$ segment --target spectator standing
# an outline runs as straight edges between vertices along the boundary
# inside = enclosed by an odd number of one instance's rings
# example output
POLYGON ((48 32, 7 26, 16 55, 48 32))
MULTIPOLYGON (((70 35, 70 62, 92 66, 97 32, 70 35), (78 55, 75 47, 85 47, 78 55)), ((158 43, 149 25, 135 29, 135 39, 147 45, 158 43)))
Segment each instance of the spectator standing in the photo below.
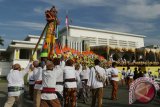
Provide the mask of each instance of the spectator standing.
POLYGON ((134 75, 133 79, 136 80, 138 77, 138 71, 136 67, 134 69, 134 75))
POLYGON ((126 72, 124 67, 121 72, 121 83, 123 87, 125 83, 125 78, 126 72))
POLYGON ((129 66, 128 69, 127 73, 128 83, 128 90, 130 86, 133 81, 134 74, 130 68, 129 66))

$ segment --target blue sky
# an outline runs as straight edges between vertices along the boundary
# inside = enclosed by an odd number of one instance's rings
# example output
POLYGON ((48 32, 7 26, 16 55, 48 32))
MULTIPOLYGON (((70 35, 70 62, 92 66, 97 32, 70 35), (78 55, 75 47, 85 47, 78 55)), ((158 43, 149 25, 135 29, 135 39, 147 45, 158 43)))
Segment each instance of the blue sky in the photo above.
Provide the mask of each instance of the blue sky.
POLYGON ((50 9, 54 4, 58 10, 58 16, 61 22, 60 26, 61 28, 65 26, 65 21, 66 11, 68 10, 69 14, 69 18, 72 19, 72 25, 88 27, 116 31, 124 32, 143 35, 147 36, 145 39, 145 45, 156 44, 160 44, 160 0, 0 0, 0 35, 5 41, 5 46, 0 48, 6 47, 8 43, 12 40, 22 40, 29 34, 40 35, 46 22, 44 13, 46 9, 50 9))

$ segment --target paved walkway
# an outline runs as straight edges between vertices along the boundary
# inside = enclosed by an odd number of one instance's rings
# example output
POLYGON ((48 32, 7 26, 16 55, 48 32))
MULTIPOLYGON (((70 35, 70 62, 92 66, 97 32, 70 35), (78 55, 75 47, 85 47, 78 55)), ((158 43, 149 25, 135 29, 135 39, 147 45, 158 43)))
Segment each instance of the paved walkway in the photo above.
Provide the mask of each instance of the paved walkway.
MULTIPOLYGON (((105 94, 103 100, 103 107, 145 107, 143 106, 148 107, 160 107, 160 103, 159 103, 155 101, 153 101, 149 104, 136 104, 128 105, 128 89, 127 91, 126 87, 119 87, 119 90, 118 95, 119 99, 116 101, 109 100, 111 92, 111 87, 107 88, 105 88, 105 94)), ((7 97, 7 84, 5 83, 0 83, 0 107, 3 107, 7 97)), ((92 101, 90 101, 86 104, 85 104, 80 100, 78 100, 78 104, 77 104, 78 106, 76 107, 90 107, 90 102, 92 101)), ((23 107, 32 107, 33 103, 32 101, 28 100, 25 97, 25 106, 23 107)), ((15 105, 14 107, 16 107, 15 105)))

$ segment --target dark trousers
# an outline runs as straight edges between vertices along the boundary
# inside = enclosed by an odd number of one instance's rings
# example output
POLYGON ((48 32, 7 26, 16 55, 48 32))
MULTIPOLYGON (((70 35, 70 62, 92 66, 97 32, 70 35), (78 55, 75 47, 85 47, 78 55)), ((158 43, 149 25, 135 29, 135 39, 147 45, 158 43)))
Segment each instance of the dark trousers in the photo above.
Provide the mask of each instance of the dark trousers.
POLYGON ((92 89, 92 102, 91 107, 95 107, 97 98, 98 100, 98 107, 102 107, 102 103, 103 93, 103 87, 101 88, 92 89))
POLYGON ((31 100, 33 100, 34 90, 34 85, 31 85, 30 83, 29 88, 29 93, 31 100))

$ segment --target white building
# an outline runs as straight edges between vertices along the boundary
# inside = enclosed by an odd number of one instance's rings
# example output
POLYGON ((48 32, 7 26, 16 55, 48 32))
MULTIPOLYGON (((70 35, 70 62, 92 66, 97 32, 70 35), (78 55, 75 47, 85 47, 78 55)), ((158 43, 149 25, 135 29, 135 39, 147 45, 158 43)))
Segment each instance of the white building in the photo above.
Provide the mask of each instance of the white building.
MULTIPOLYGON (((89 28, 76 26, 69 26, 68 35, 68 46, 72 47, 70 48, 78 49, 78 50, 82 49, 83 40, 88 42, 85 42, 89 44, 89 46, 97 46, 106 45, 111 47, 132 48, 137 48, 144 47, 144 40, 145 36, 141 35, 130 34, 128 33, 117 32, 105 30, 89 28)), ((63 46, 65 45, 67 32, 66 28, 63 28, 61 31, 60 36, 62 36, 62 42, 63 46)))
MULTIPOLYGON (((10 70, 12 65, 16 63, 19 63, 22 67, 22 68, 26 67, 33 52, 36 44, 38 42, 39 36, 29 35, 23 40, 13 40, 5 51, 4 50, 0 50, 1 57, 0 66, 1 66, 0 69, 0 75, 7 75, 10 70), (4 59, 5 58, 7 59, 4 59)), ((40 58, 39 57, 40 50, 42 46, 43 41, 43 39, 38 47, 37 51, 35 52, 34 57, 36 59, 40 58)))
MULTIPOLYGON (((68 37, 67 35, 68 42, 68 46, 77 50, 81 51, 85 50, 85 48, 86 44, 92 46, 109 45, 107 46, 114 47, 120 47, 137 48, 144 47, 144 37, 146 36, 130 34, 126 33, 116 32, 104 30, 88 28, 84 27, 74 26, 69 26, 68 37)), ((0 75, 7 75, 10 70, 12 64, 19 63, 23 68, 26 67, 27 63, 28 62, 30 57, 31 57, 34 50, 35 46, 39 39, 39 36, 32 35, 28 35, 24 40, 13 40, 6 50, 1 50, 0 53, 9 56, 6 61, 5 61, 1 59, 0 66, 1 66, 0 71, 0 75)), ((67 32, 66 28, 63 28, 60 32, 60 38, 62 46, 65 46, 67 32)), ((40 57, 40 52, 43 42, 43 38, 38 48, 34 55, 34 59, 39 59, 40 57)))

